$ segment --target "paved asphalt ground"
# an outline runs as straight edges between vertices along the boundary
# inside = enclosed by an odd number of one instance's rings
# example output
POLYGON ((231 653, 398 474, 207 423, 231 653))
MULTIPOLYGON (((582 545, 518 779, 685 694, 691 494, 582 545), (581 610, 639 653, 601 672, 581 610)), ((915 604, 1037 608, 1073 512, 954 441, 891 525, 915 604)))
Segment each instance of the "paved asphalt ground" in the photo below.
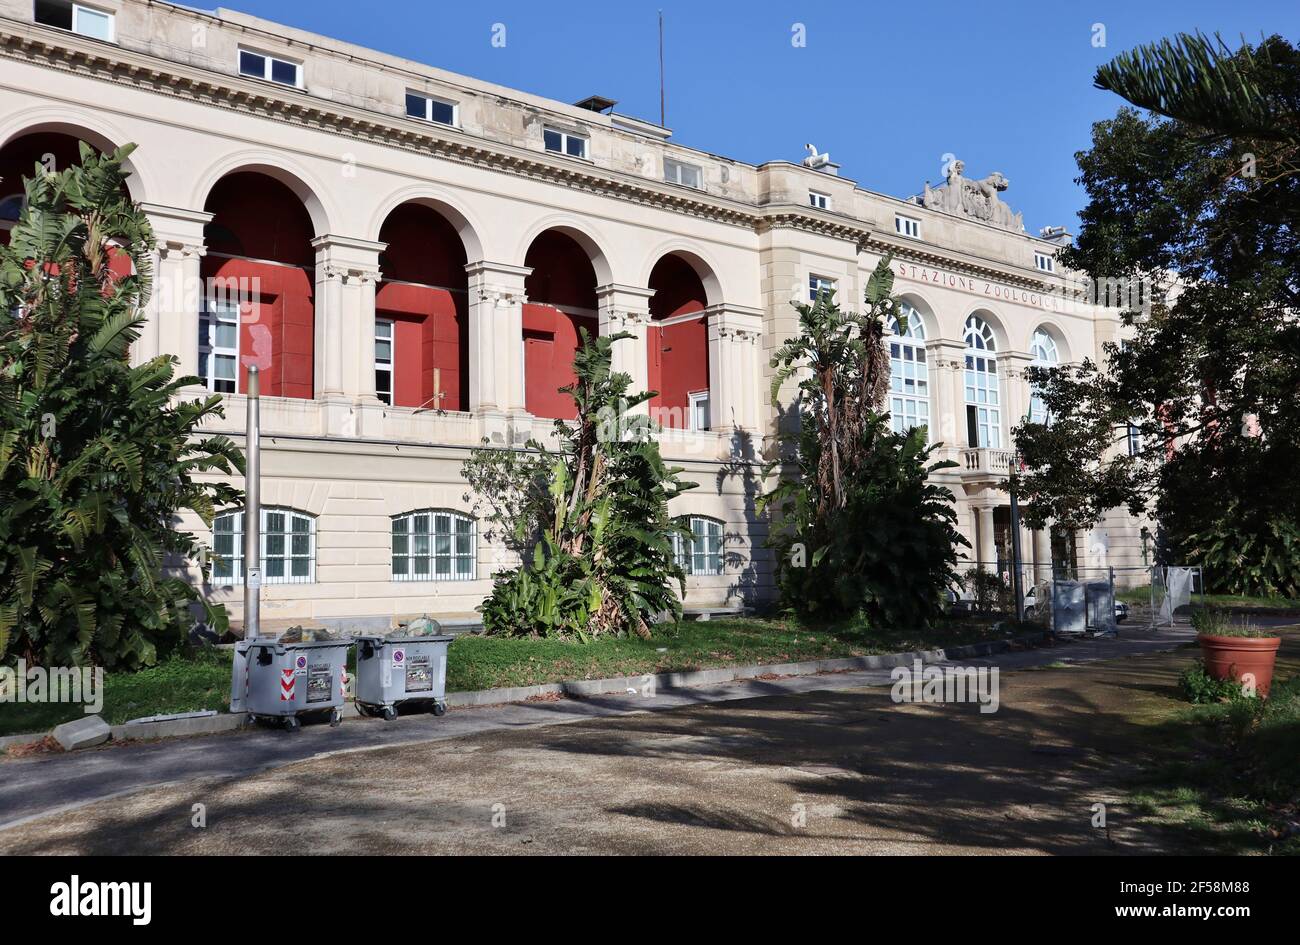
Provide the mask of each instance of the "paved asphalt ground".
POLYGON ((297 735, 265 730, 0 761, 0 853, 710 853, 969 852, 1058 853, 1163 852, 1167 845, 1123 817, 1116 787, 1134 734, 1123 712, 1139 699, 1159 699, 1194 651, 1173 649, 1192 639, 1188 631, 1128 631, 1120 639, 1069 643, 964 663, 1001 666, 1001 709, 982 715, 975 705, 895 705, 890 699, 888 670, 740 682, 710 688, 455 710, 445 716, 351 721, 337 729, 310 725, 297 735), (1091 805, 1100 801, 1112 807, 1109 834, 1091 828, 1091 805), (191 826, 194 804, 205 805, 206 828, 191 826))

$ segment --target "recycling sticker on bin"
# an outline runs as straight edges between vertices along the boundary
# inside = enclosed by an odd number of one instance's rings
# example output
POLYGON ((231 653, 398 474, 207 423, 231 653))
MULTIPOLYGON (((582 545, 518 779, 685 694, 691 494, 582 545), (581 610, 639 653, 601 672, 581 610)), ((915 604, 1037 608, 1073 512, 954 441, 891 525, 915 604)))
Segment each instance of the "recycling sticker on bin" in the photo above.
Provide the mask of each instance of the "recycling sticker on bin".
POLYGON ((405 657, 406 655, 404 649, 400 648, 395 648, 392 652, 392 661, 394 665, 399 666, 405 661, 405 657))
POLYGON ((308 660, 306 654, 298 654, 295 660, 295 675, 303 675, 307 672, 308 660))

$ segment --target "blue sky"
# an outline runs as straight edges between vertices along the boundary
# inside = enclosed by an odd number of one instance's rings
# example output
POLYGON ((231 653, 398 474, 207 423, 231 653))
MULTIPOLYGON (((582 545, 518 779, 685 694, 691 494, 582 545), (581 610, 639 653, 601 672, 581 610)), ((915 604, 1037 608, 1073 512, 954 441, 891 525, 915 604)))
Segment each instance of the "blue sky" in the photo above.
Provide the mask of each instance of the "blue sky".
POLYGON ((1052 223, 1074 227, 1084 196, 1075 183, 1074 152, 1088 145, 1091 122, 1114 114, 1121 101, 1091 86, 1096 67, 1127 48, 1183 30, 1219 31, 1231 42, 1275 32, 1300 42, 1300 3, 1295 0, 999 0, 983 3, 859 0, 855 2, 704 2, 617 0, 598 2, 429 2, 422 0, 229 1, 234 9, 570 103, 593 93, 619 100, 619 112, 658 121, 657 10, 663 9, 666 35, 667 121, 677 143, 751 162, 802 159, 804 142, 812 142, 842 165, 841 173, 870 189, 902 197, 919 191, 926 178, 938 183, 944 153, 965 159, 969 176, 1001 170, 1012 182, 1004 198, 1023 213, 1030 232, 1052 223), (807 46, 792 46, 793 24, 804 24, 807 46), (495 23, 505 25, 505 48, 490 43, 495 23), (1105 48, 1092 45, 1095 23, 1105 24, 1105 48))

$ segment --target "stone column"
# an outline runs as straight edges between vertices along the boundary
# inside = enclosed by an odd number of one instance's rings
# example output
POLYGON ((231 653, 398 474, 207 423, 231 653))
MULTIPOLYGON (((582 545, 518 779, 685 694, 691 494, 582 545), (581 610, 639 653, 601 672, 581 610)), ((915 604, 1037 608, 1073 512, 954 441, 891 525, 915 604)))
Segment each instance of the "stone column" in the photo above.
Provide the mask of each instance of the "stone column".
POLYGON ((378 257, 387 244, 326 233, 311 242, 316 252, 315 284, 314 365, 316 398, 326 401, 323 417, 326 434, 351 436, 375 432, 382 418, 382 406, 375 396, 374 381, 375 284, 379 277, 378 257))
POLYGON ((761 311, 723 303, 706 309, 707 317, 710 390, 710 429, 724 433, 736 428, 757 433, 761 431, 762 392, 760 388, 763 379, 761 355, 763 317, 761 311))
MULTIPOLYGON (((654 291, 644 288, 611 283, 597 288, 599 334, 605 336, 625 331, 634 337, 615 342, 612 349, 612 371, 627 373, 631 378, 629 393, 639 393, 648 390, 648 360, 647 333, 649 318, 649 302, 654 291)), ((636 407, 632 412, 647 414, 650 406, 647 402, 636 407)))
POLYGON ((927 344, 927 354, 932 413, 931 417, 932 427, 930 438, 932 442, 943 442, 947 451, 945 458, 960 462, 961 453, 968 445, 965 423, 964 343, 939 340, 927 344))
POLYGON ((1002 421, 1005 448, 1014 449, 1012 430, 1027 418, 1030 407, 1030 391, 1025 371, 1033 362, 1033 356, 1023 352, 1005 352, 999 358, 999 370, 1003 375, 1002 379, 1004 404, 1002 421))
POLYGON ((994 509, 990 506, 980 506, 977 512, 979 519, 978 552, 979 566, 982 571, 996 572, 997 555, 994 538, 994 509))
POLYGON ((526 300, 524 283, 532 268, 485 261, 467 264, 469 301, 468 352, 469 376, 469 408, 478 418, 480 436, 503 444, 507 441, 506 430, 513 416, 527 422, 524 389, 522 306, 526 300))
POLYGON ((198 375, 198 359, 200 312, 204 297, 200 268, 205 249, 203 228, 213 218, 211 213, 144 203, 140 207, 148 216, 156 241, 152 292, 139 338, 132 347, 132 364, 143 363, 161 354, 176 356, 180 360, 176 376, 198 375))

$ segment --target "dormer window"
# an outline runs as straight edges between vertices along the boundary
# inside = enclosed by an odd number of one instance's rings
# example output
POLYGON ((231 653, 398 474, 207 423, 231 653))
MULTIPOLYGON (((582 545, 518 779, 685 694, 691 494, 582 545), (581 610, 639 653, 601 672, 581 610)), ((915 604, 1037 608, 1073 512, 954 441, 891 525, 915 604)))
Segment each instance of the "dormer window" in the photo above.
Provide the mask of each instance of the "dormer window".
POLYGON ((413 92, 406 92, 406 112, 407 116, 418 119, 451 126, 457 126, 457 107, 454 103, 413 92))
POLYGON ((1038 270, 1048 273, 1054 273, 1054 258, 1052 255, 1036 251, 1034 254, 1035 265, 1038 270))
POLYGON ((300 63, 263 53, 241 48, 239 52, 239 73, 243 75, 297 88, 302 86, 302 67, 300 63))
POLYGON ((697 189, 702 187, 702 170, 699 166, 671 159, 664 158, 664 177, 665 181, 697 189))
POLYGON ((37 0, 34 4, 34 19, 36 23, 70 31, 83 36, 108 42, 114 42, 114 17, 112 13, 68 0, 37 0))
POLYGON ((588 139, 583 136, 546 127, 544 131, 544 144, 546 151, 585 159, 587 155, 588 139))
POLYGON ((896 214, 895 219, 895 227, 898 234, 911 238, 920 238, 920 221, 915 218, 904 216, 900 214, 896 214))
POLYGON ((830 195, 810 189, 808 193, 809 204, 812 208, 823 210, 829 210, 830 206, 830 195))

